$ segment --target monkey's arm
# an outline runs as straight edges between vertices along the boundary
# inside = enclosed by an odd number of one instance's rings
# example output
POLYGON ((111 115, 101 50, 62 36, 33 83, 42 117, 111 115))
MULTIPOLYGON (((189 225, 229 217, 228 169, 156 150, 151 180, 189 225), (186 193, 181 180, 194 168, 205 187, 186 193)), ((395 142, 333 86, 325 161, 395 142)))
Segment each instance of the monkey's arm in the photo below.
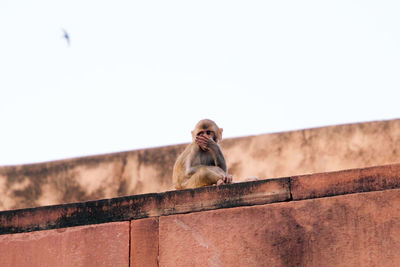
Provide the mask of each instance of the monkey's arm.
POLYGON ((212 155, 214 160, 215 166, 219 167, 226 172, 227 172, 226 162, 222 153, 222 151, 218 144, 212 139, 206 137, 200 136, 196 138, 196 141, 202 149, 209 151, 212 155))
POLYGON ((221 150, 219 146, 216 143, 216 147, 215 150, 212 150, 214 159, 215 165, 219 167, 226 172, 227 172, 226 162, 223 155, 221 150))

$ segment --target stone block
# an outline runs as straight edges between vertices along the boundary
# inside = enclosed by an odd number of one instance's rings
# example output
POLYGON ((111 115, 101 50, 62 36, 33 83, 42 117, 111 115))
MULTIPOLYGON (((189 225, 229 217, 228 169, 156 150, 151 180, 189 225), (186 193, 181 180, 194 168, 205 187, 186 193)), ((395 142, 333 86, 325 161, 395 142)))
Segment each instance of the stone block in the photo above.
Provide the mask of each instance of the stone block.
POLYGON ((242 207, 160 217, 159 224, 160 237, 159 241, 160 265, 164 267, 173 266, 308 266, 400 266, 400 196, 400 189, 344 195, 340 196, 299 201, 277 203, 248 207, 242 207))
POLYGON ((131 267, 140 267, 144 266, 149 267, 158 267, 158 245, 159 233, 158 229, 159 225, 157 216, 153 218, 149 218, 136 220, 131 221, 131 267))
POLYGON ((15 267, 25 266, 34 267, 74 267, 129 266, 129 222, 116 222, 112 223, 74 227, 15 234, 0 235, 0 266, 15 267))
POLYGON ((291 178, 291 191, 293 200, 297 200, 346 194, 391 189, 396 188, 400 188, 400 164, 394 164, 392 165, 380 166, 362 169, 345 170, 336 172, 322 173, 300 176, 291 178))

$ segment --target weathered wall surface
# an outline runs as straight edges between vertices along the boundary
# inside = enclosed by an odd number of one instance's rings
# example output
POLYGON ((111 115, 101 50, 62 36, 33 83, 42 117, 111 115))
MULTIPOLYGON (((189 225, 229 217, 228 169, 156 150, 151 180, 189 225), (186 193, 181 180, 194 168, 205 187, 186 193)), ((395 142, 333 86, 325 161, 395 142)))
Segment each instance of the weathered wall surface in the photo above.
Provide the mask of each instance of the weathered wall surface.
MULTIPOLYGON (((153 192, 161 192, 172 189, 171 184, 172 167, 177 156, 183 149, 185 145, 171 146, 73 159, 30 165, 0 167, 0 210, 32 207, 53 204, 74 202, 153 192)), ((385 121, 343 125, 320 128, 229 139, 223 140, 221 144, 230 170, 237 182, 247 177, 256 176, 263 179, 354 168, 359 168, 399 162, 400 152, 400 120, 385 121)))
POLYGON ((222 146, 226 152, 226 156, 231 172, 238 178, 249 176, 257 176, 262 178, 281 177, 296 175, 356 168, 362 168, 379 165, 395 163, 400 162, 400 120, 385 121, 342 125, 295 131, 270 134, 225 140, 222 146))
POLYGON ((400 266, 400 164, 391 165, 252 182, 129 197, 32 209, 0 212, 0 266, 14 267, 19 266, 127 266, 316 266, 400 266))
POLYGON ((399 236, 400 226, 400 189, 388 191, 358 194, 336 197, 239 208, 161 217, 159 223, 159 236, 160 266, 317 266, 398 266, 400 262, 400 240, 399 236))
POLYGON ((56 266, 63 267, 80 267, 94 266, 98 267, 102 266, 106 267, 113 266, 129 266, 129 222, 116 222, 97 225, 83 226, 44 231, 38 231, 27 234, 5 235, 0 237, 1 242, 0 267, 23 266, 52 267, 56 266))
POLYGON ((55 204, 75 202, 152 192, 160 192, 171 188, 171 181, 172 165, 176 156, 183 147, 178 145, 158 148, 79 158, 38 164, 0 167, 0 210, 32 207, 55 204))

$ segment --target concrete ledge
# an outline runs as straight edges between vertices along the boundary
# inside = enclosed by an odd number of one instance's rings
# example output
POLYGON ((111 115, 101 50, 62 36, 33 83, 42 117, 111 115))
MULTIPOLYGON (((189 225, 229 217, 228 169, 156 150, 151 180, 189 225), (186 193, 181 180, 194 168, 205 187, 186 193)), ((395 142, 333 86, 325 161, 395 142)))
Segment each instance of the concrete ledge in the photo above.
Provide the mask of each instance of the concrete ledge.
POLYGON ((378 191, 388 189, 400 188, 400 164, 380 166, 363 169, 358 169, 293 177, 234 184, 217 187, 207 187, 195 189, 123 197, 86 202, 9 211, 0 212, 0 234, 7 234, 68 227, 75 226, 141 219, 150 217, 154 217, 244 206, 260 205, 272 203, 323 197, 363 192, 378 191))
POLYGON ((362 169, 357 169, 342 171, 316 174, 300 176, 291 178, 291 193, 294 200, 298 200, 339 195, 354 193, 366 192, 400 188, 400 164, 395 164, 393 165, 380 166, 362 169))
POLYGON ((115 198, 88 202, 42 207, 29 209, 15 210, 0 212, 0 234, 16 233, 83 225, 96 224, 119 221, 124 221, 164 215, 177 214, 223 208, 264 204, 275 202, 286 201, 290 200, 289 179, 284 177, 283 179, 263 180, 251 183, 239 183, 231 185, 207 187, 202 188, 168 192, 156 194, 149 194, 115 198))

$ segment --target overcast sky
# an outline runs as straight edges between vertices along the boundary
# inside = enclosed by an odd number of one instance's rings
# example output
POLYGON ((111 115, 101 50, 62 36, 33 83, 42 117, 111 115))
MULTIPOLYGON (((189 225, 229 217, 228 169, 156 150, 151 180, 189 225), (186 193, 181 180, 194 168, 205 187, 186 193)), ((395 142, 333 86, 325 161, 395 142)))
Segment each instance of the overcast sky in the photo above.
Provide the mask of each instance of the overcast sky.
POLYGON ((338 124, 395 118, 399 118, 400 66, 400 1, 369 1, 311 1, 307 0, 247 1, 136 1, 16 0, 0 0, 0 165, 29 163, 190 142, 190 130, 200 118, 214 119, 224 130, 224 137, 234 137, 338 124), (64 36, 64 30, 68 33, 70 44, 64 36))

